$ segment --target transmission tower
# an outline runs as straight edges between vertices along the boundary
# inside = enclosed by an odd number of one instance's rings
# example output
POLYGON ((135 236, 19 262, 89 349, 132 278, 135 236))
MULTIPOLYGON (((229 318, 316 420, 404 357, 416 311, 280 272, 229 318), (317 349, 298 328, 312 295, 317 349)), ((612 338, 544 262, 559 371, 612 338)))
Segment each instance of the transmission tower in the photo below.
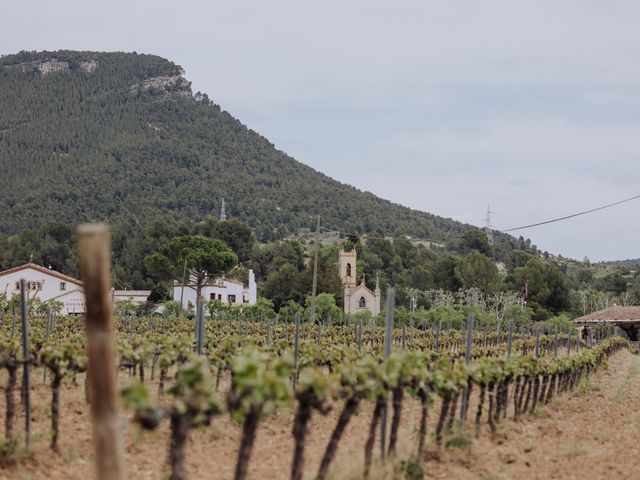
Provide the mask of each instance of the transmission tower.
POLYGON ((224 198, 222 198, 220 213, 220 221, 222 222, 226 221, 226 217, 225 202, 224 198))
POLYGON ((487 239, 488 243, 492 245, 494 244, 493 229, 492 223, 491 220, 491 215, 492 213, 490 209, 490 206, 488 206, 487 211, 486 217, 485 232, 487 239))

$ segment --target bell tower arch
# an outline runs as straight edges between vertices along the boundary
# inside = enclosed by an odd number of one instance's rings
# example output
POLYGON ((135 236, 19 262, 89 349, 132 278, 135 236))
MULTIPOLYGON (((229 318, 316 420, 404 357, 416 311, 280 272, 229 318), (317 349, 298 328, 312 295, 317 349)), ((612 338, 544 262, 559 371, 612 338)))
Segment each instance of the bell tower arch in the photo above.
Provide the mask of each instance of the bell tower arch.
POLYGON ((342 247, 339 253, 339 273, 342 284, 346 287, 354 287, 356 284, 357 273, 356 268, 356 263, 357 257, 355 248, 348 252, 347 253, 342 247))

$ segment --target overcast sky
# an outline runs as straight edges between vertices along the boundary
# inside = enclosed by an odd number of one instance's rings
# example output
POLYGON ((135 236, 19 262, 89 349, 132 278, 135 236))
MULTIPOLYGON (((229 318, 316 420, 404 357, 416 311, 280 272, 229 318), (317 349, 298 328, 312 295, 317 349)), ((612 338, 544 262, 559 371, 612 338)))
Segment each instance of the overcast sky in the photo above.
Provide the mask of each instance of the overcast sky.
MULTIPOLYGON (((0 53, 58 49, 134 51, 161 55, 182 66, 195 91, 206 92, 215 102, 295 158, 335 178, 398 203, 482 226, 490 204, 494 226, 502 229, 544 220, 640 194, 640 1, 541 0, 529 1, 348 1, 168 1, 6 0, 1 7, 0 53)), ((640 258, 639 200, 597 214, 522 232, 542 249, 582 260, 640 258)))

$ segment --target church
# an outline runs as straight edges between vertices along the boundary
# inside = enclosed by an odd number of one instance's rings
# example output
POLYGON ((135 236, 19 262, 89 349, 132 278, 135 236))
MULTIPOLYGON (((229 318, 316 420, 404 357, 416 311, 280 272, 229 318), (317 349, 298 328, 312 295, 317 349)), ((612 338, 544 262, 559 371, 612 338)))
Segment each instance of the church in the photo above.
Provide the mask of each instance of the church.
POLYGON ((357 285, 357 276, 356 267, 357 255, 355 247, 347 253, 342 247, 339 253, 339 275, 344 288, 344 310, 345 314, 353 314, 367 310, 376 315, 380 314, 381 296, 381 292, 377 280, 375 292, 366 287, 364 273, 362 276, 361 283, 357 285))

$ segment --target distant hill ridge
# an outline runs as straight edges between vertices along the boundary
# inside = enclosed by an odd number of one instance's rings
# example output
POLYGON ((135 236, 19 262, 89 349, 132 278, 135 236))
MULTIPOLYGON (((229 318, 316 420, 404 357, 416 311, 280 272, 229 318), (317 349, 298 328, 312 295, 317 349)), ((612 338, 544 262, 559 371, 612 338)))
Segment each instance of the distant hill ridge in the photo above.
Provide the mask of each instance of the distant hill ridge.
MULTIPOLYGON (((404 207, 339 182, 293 159, 216 105, 204 94, 193 94, 180 66, 158 56, 129 53, 58 51, 54 52, 26 52, 0 57, 0 166, 3 181, 0 191, 0 232, 8 234, 39 226, 50 220, 72 224, 89 220, 109 220, 133 229, 159 215, 198 220, 218 212, 223 197, 227 204, 227 214, 250 225, 262 241, 281 238, 302 228, 313 228, 315 215, 320 214, 324 226, 346 232, 363 233, 377 231, 389 235, 407 234, 415 237, 440 239, 461 234, 472 226, 404 207)), ((512 238, 497 233, 498 242, 512 238)))

